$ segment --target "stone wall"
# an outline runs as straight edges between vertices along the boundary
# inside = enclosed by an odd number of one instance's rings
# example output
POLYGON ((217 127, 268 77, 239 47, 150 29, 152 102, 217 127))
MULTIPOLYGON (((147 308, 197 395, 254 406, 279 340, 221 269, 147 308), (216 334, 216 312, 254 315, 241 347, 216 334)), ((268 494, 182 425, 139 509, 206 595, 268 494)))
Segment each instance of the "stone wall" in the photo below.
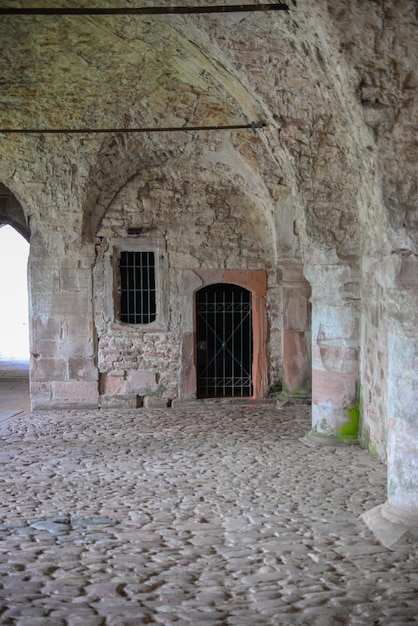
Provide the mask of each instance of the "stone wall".
MULTIPOLYGON (((270 333, 281 337, 282 321, 281 290, 274 267, 274 253, 273 236, 263 212, 247 194, 224 176, 214 181, 214 171, 202 172, 197 161, 193 160, 193 166, 183 166, 181 171, 174 169, 176 164, 161 171, 146 171, 122 189, 107 211, 97 235, 100 242, 96 259, 94 295, 98 341, 98 364, 101 382, 102 403, 107 406, 117 403, 137 404, 145 396, 169 401, 179 396, 181 359, 180 351, 187 313, 185 306, 193 311, 194 303, 192 297, 185 305, 181 291, 183 270, 265 270, 268 276, 267 307, 270 333), (110 297, 112 274, 109 270, 114 243, 134 249, 138 244, 145 249, 157 245, 161 266, 162 284, 161 305, 164 315, 148 327, 135 328, 130 325, 115 325, 112 304, 106 304, 105 299, 110 297), (127 230, 133 227, 143 228, 140 238, 129 238, 127 230)), ((282 376, 283 367, 282 350, 276 349, 277 343, 270 348, 268 369, 271 382, 282 376)))
MULTIPOLYGON (((343 55, 355 69, 355 88, 364 124, 364 136, 369 138, 366 150, 376 155, 372 175, 377 177, 375 190, 364 196, 359 206, 359 213, 362 224, 362 243, 363 257, 361 321, 361 389, 362 429, 360 435, 362 443, 383 460, 387 459, 388 435, 393 414, 390 398, 391 393, 390 362, 400 362, 394 354, 405 350, 392 338, 399 318, 407 319, 412 327, 417 324, 417 310, 411 297, 405 299, 398 275, 402 262, 398 259, 416 259, 418 252, 418 231, 417 227, 418 191, 416 182, 417 154, 415 139, 417 118, 416 98, 418 84, 416 72, 417 43, 416 36, 416 3, 397 1, 389 3, 364 3, 357 1, 337 9, 328 5, 340 38, 343 55), (390 302, 398 302, 393 308, 390 302)), ((409 377, 417 377, 412 363, 402 365, 405 387, 401 383, 397 389, 399 400, 394 403, 401 406, 409 377)), ((411 398, 409 413, 416 414, 418 406, 411 398)), ((407 292, 412 293, 416 288, 410 282, 407 292)))
MULTIPOLYGON (((91 257, 78 250, 67 257, 57 257, 46 253, 36 235, 32 237, 29 261, 31 372, 30 388, 32 409, 55 407, 97 407, 98 390, 97 377, 97 369, 95 365, 95 333, 92 314, 92 294, 91 257)), ((55 241, 59 237, 55 230, 55 241)))
POLYGON ((381 459, 386 459, 387 434, 388 430, 387 419, 387 368, 388 364, 387 341, 388 324, 386 307, 385 292, 382 286, 376 279, 373 273, 365 272, 363 276, 361 322, 361 334, 363 342, 362 360, 361 397, 363 420, 360 436, 363 443, 374 454, 378 454, 381 459))

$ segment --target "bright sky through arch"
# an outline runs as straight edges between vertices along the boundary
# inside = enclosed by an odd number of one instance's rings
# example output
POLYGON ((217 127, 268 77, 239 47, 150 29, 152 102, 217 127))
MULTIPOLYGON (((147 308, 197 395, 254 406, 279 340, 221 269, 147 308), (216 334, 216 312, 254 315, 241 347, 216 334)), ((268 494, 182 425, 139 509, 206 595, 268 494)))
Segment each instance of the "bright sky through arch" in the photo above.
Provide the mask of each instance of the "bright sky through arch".
POLYGON ((0 357, 14 359, 29 359, 28 322, 27 266, 29 251, 29 244, 15 229, 8 225, 0 228, 0 357))

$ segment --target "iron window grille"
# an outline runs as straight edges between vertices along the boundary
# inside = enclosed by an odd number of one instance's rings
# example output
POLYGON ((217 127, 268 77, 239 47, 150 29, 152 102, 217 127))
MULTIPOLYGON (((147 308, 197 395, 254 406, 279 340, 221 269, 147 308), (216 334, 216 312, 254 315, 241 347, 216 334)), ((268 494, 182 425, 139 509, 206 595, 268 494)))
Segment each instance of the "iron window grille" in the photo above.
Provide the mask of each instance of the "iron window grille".
POLYGON ((120 281, 120 321, 125 323, 134 324, 149 324, 155 321, 157 313, 156 306, 156 278, 155 255, 153 251, 121 251, 119 263, 120 281))

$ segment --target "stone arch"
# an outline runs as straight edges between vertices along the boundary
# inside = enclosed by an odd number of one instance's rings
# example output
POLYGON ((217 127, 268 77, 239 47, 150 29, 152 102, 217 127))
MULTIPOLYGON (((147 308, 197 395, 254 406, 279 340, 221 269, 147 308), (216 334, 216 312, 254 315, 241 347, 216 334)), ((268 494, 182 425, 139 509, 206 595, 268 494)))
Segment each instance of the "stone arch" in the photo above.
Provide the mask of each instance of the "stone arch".
POLYGON ((90 184, 88 189, 84 208, 83 221, 83 236, 85 241, 93 241, 100 227, 107 210, 120 191, 131 180, 144 168, 148 168, 151 164, 162 165, 168 157, 153 155, 149 147, 150 140, 145 135, 141 135, 141 142, 137 136, 128 134, 117 134, 110 139, 106 138, 99 150, 94 163, 91 167, 89 175, 90 184))
MULTIPOLYGON (((110 246, 96 262, 98 276, 101 265, 109 255, 116 237, 131 246, 129 226, 145 226, 138 240, 145 246, 150 245, 155 237, 161 238, 163 252, 168 261, 165 282, 165 298, 169 293, 172 300, 169 328, 163 328, 162 332, 167 333, 165 347, 176 338, 176 352, 181 345, 185 318, 189 314, 176 304, 182 299, 178 278, 187 267, 191 272, 200 267, 229 268, 220 270, 226 274, 228 271, 243 275, 250 268, 268 268, 272 282, 275 278, 273 248, 269 243, 267 252, 267 241, 270 231, 256 196, 250 197, 242 192, 236 180, 231 180, 231 173, 223 174, 218 162, 206 164, 199 172, 199 179, 193 177, 194 164, 179 171, 178 161, 173 158, 167 165, 166 171, 157 169, 144 170, 121 190, 104 215, 98 235, 110 246), (217 172, 216 185, 213 181, 212 167, 217 172), (248 249, 251 256, 247 259, 242 251, 248 249), (257 237, 255 231, 256 227, 260 229, 257 237), (205 206, 208 215, 203 217, 205 206), (221 246, 221 238, 226 238, 221 246)), ((106 318, 100 325, 98 345, 99 367, 107 381, 117 378, 107 361, 107 342, 116 331, 106 318)), ((163 393, 177 399, 181 394, 182 381, 178 382, 178 370, 173 374, 167 369, 159 379, 163 393)), ((267 342, 263 341, 264 353, 257 358, 256 394, 265 395, 267 387, 267 342)), ((136 353, 138 362, 131 366, 141 371, 148 356, 148 337, 143 344, 138 335, 135 339, 138 343, 136 353)), ((98 302, 106 287, 96 287, 98 302)), ((122 342, 128 341, 128 332, 122 331, 122 342)), ((193 298, 191 294, 187 306, 193 308, 193 298)))
POLYGON ((8 187, 2 183, 0 183, 0 225, 10 224, 21 235, 29 242, 31 234, 30 228, 23 209, 20 203, 16 197, 8 187))
MULTIPOLYGON (((162 133, 156 136, 120 134, 103 144, 89 173, 89 184, 83 209, 83 236, 85 241, 92 241, 99 231, 105 215, 120 192, 132 181, 144 173, 151 172, 158 177, 164 176, 165 170, 170 167, 178 173, 192 167, 198 172, 213 171, 214 175, 230 181, 231 187, 238 185, 261 208, 270 224, 273 241, 277 239, 275 232, 279 221, 275 216, 275 207, 279 208, 287 221, 291 208, 288 201, 289 189, 285 184, 281 184, 284 174, 261 137, 248 130, 244 135, 238 133, 190 137, 188 133, 177 133, 175 146, 169 136, 162 133), (263 168, 269 171, 263 172, 263 168)), ((293 231, 287 227, 287 240, 296 240, 293 231)), ((290 241, 286 248, 294 248, 295 244, 290 241)))

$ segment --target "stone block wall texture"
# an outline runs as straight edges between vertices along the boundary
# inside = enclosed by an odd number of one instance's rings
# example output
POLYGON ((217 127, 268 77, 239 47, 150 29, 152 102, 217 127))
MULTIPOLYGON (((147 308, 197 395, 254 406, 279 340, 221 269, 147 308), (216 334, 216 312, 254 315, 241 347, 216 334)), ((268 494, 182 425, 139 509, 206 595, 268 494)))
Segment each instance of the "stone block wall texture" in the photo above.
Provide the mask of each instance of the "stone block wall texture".
POLYGON ((95 361, 95 332, 92 313, 91 270, 90 264, 80 259, 55 259, 48 256, 37 258, 31 254, 31 283, 33 287, 31 296, 31 403, 33 409, 65 406, 97 406, 98 392, 98 376, 95 361))
MULTIPOLYGON (((197 179, 195 169, 184 166, 182 173, 165 171, 164 180, 159 180, 156 172, 146 172, 123 188, 104 216, 98 234, 100 245, 106 252, 97 256, 95 273, 94 300, 97 311, 106 311, 105 293, 113 288, 104 283, 112 273, 104 269, 102 265, 111 265, 114 242, 133 250, 138 243, 145 249, 152 248, 155 240, 163 242, 161 248, 166 260, 161 269, 162 281, 161 307, 169 311, 162 324, 157 316, 158 331, 152 326, 114 325, 114 302, 107 307, 108 314, 98 320, 98 366, 102 383, 103 402, 107 402, 107 395, 163 397, 170 400, 178 397, 182 384, 180 374, 185 365, 180 359, 194 359, 194 351, 186 356, 180 354, 184 331, 190 326, 193 332, 194 302, 193 292, 184 303, 181 287, 183 271, 213 270, 213 282, 226 280, 224 270, 241 271, 267 269, 269 284, 272 288, 268 295, 268 309, 269 325, 276 334, 281 330, 281 293, 276 282, 273 241, 264 212, 229 181, 220 177, 216 185, 209 181, 216 175, 210 170, 197 179), (127 232, 132 226, 144 229, 139 238, 128 237, 127 232)), ((283 365, 281 351, 270 353, 271 371, 281 373, 283 365)))

